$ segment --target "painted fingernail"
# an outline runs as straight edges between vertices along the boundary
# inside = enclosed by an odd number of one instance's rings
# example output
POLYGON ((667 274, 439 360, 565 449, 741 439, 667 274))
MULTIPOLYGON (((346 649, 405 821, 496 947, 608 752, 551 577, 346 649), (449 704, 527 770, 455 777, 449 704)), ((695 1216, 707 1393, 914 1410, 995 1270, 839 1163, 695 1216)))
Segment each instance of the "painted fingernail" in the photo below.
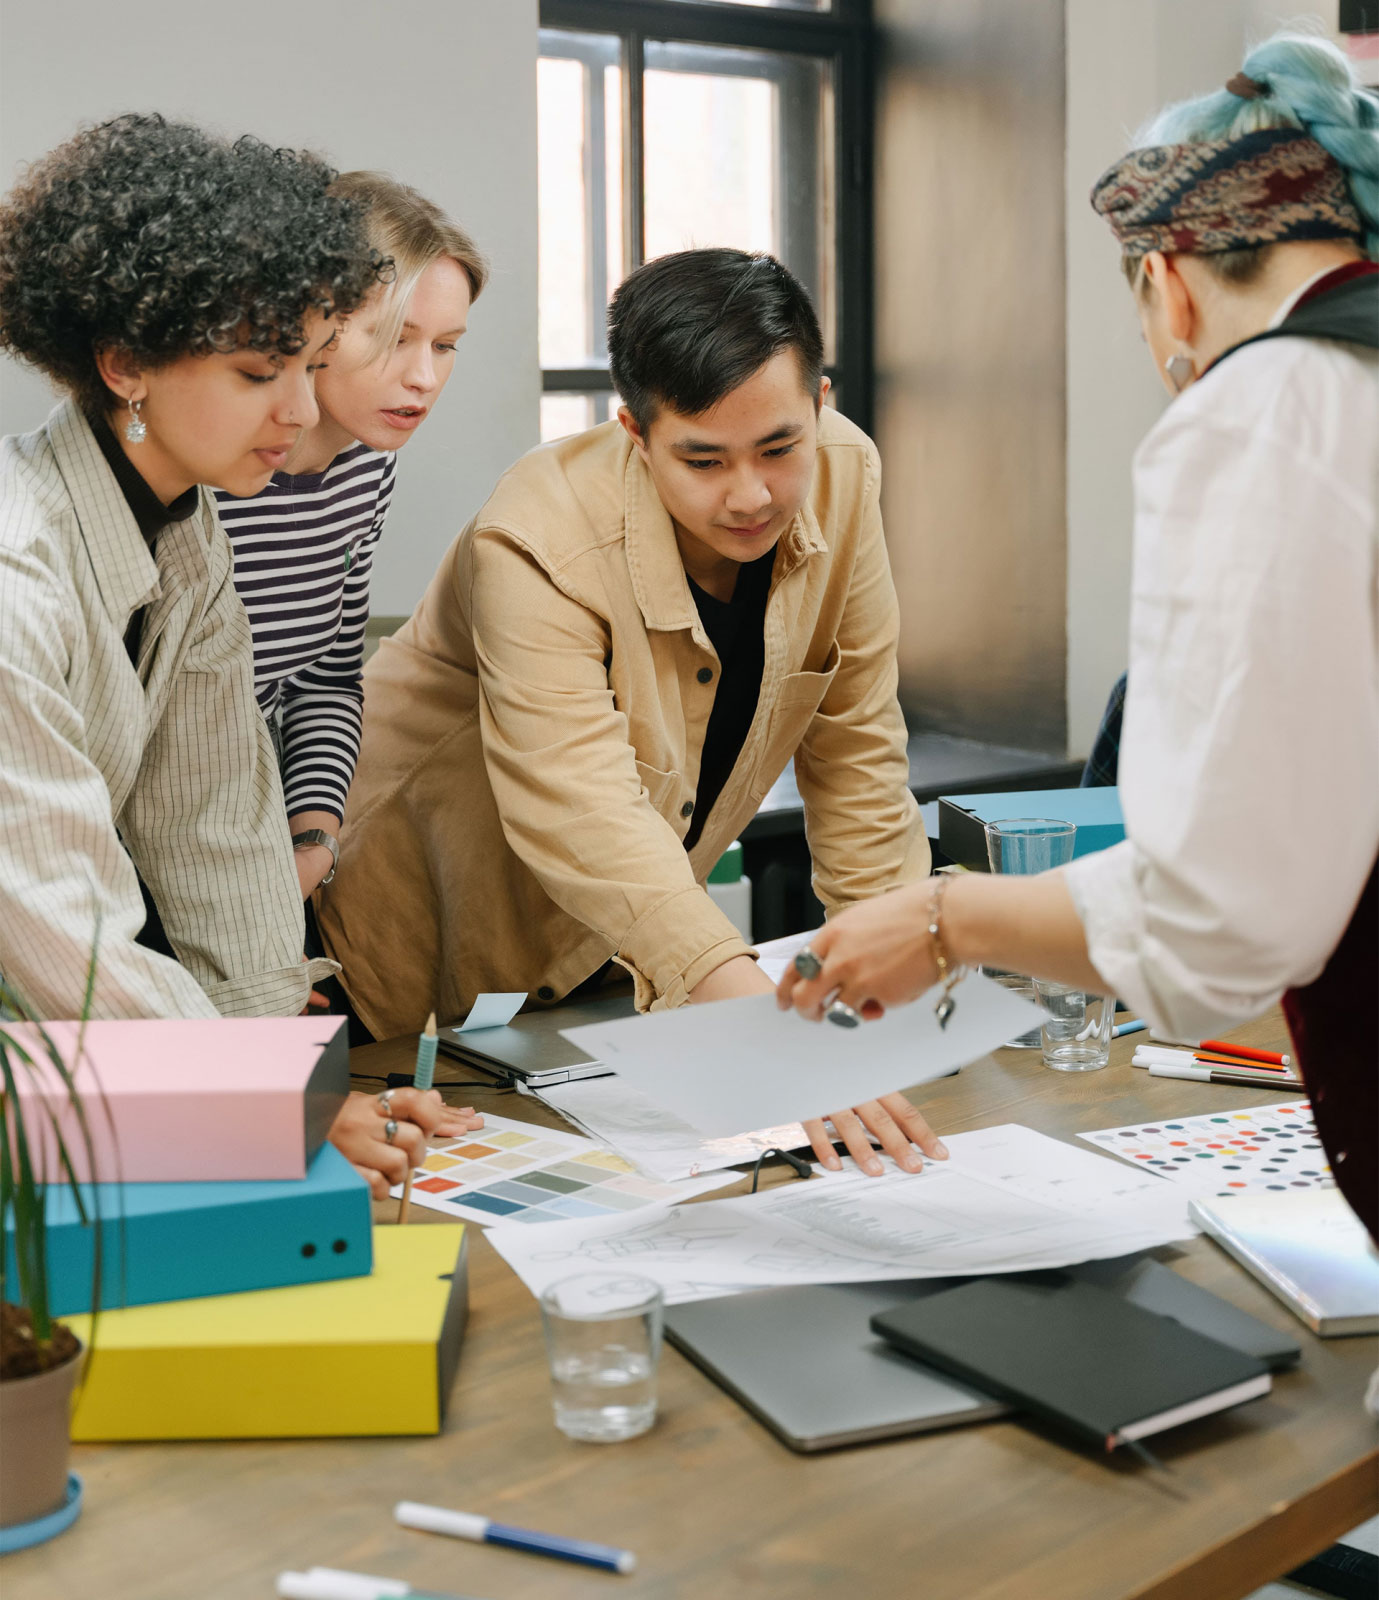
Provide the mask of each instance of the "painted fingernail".
POLYGON ((939 1159, 949 1159, 949 1151, 945 1144, 940 1140, 934 1145, 933 1155, 939 1159))

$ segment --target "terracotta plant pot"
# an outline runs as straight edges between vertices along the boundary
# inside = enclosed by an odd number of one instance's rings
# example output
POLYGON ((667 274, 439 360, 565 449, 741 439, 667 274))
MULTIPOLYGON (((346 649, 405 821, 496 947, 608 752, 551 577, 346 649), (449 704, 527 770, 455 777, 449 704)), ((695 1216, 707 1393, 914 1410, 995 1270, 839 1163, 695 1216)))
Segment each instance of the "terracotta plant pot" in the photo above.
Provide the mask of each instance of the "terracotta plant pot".
POLYGON ((60 1508, 67 1497, 70 1438, 70 1398, 81 1369, 83 1350, 74 1357, 45 1373, 0 1382, 0 1505, 0 1528, 38 1519, 60 1508))

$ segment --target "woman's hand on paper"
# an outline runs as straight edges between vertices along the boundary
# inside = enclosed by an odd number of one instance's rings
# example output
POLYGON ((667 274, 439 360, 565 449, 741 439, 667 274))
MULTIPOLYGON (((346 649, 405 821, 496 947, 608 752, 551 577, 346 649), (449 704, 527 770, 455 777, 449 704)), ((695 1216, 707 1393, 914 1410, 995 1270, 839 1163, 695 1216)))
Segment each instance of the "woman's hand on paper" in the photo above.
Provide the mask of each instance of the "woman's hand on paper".
POLYGON ((846 908, 810 939, 808 947, 824 965, 816 978, 806 980, 791 964, 777 986, 778 1003, 783 1010, 795 1007, 807 1020, 820 1021, 833 999, 845 1003, 866 1020, 877 1020, 889 1008, 912 1001, 934 984, 938 976, 928 929, 928 900, 933 888, 928 879, 846 908))
POLYGON ((483 1128, 485 1118, 471 1107, 454 1107, 442 1105, 441 1118, 433 1132, 438 1136, 454 1137, 483 1128))
MULTIPOLYGON (((882 1146, 881 1153, 890 1156, 903 1171, 918 1172, 923 1168, 920 1152, 931 1159, 947 1159, 948 1151, 918 1110, 900 1093, 892 1093, 845 1111, 832 1113, 828 1119, 862 1171, 875 1177, 884 1171, 878 1152, 873 1149, 869 1135, 874 1134, 882 1146)), ((841 1162, 822 1118, 802 1124, 819 1162, 828 1170, 840 1170, 841 1162)))
POLYGON ((470 1110, 446 1108, 438 1092, 403 1088, 395 1090, 386 1109, 378 1096, 351 1092, 332 1126, 330 1140, 369 1183, 373 1199, 387 1199, 390 1188, 404 1181, 407 1172, 426 1159, 428 1138, 432 1133, 466 1132, 483 1121, 470 1110), (386 1126, 391 1119, 397 1126, 391 1143, 386 1136, 386 1126))

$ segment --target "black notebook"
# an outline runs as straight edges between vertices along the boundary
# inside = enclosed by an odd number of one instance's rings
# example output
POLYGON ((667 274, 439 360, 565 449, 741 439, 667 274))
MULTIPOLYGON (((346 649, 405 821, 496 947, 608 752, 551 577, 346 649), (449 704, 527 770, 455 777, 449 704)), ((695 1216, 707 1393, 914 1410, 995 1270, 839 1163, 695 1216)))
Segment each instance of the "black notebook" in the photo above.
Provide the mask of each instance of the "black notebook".
POLYGON ((1129 1302, 1110 1290, 1053 1272, 1040 1279, 988 1278, 872 1316, 871 1327, 899 1350, 1107 1450, 1268 1393, 1272 1379, 1260 1361, 1129 1302))

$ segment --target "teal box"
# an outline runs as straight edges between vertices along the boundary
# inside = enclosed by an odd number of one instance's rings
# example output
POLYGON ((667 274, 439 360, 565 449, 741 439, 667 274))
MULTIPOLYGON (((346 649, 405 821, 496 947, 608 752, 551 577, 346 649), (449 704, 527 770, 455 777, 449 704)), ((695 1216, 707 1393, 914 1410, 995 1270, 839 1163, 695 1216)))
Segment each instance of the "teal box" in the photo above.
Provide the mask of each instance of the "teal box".
MULTIPOLYGON (((83 1185, 90 1214, 98 1201, 103 1245, 101 1309, 107 1309, 362 1276, 372 1271, 371 1202, 367 1183, 329 1142, 316 1153, 303 1180, 83 1185)), ((47 1193, 47 1254, 51 1310, 59 1316, 90 1311, 95 1228, 81 1222, 71 1190, 50 1184, 47 1193)), ((6 1239, 7 1274, 15 1271, 11 1224, 6 1239)))
POLYGON ((1120 842, 1126 837, 1118 793, 1116 787, 1094 787, 941 797, 939 801, 939 847, 948 858, 972 870, 989 871, 984 829, 987 823, 1014 818, 1045 818, 1073 824, 1077 830, 1074 842, 1074 858, 1100 851, 1120 842))

